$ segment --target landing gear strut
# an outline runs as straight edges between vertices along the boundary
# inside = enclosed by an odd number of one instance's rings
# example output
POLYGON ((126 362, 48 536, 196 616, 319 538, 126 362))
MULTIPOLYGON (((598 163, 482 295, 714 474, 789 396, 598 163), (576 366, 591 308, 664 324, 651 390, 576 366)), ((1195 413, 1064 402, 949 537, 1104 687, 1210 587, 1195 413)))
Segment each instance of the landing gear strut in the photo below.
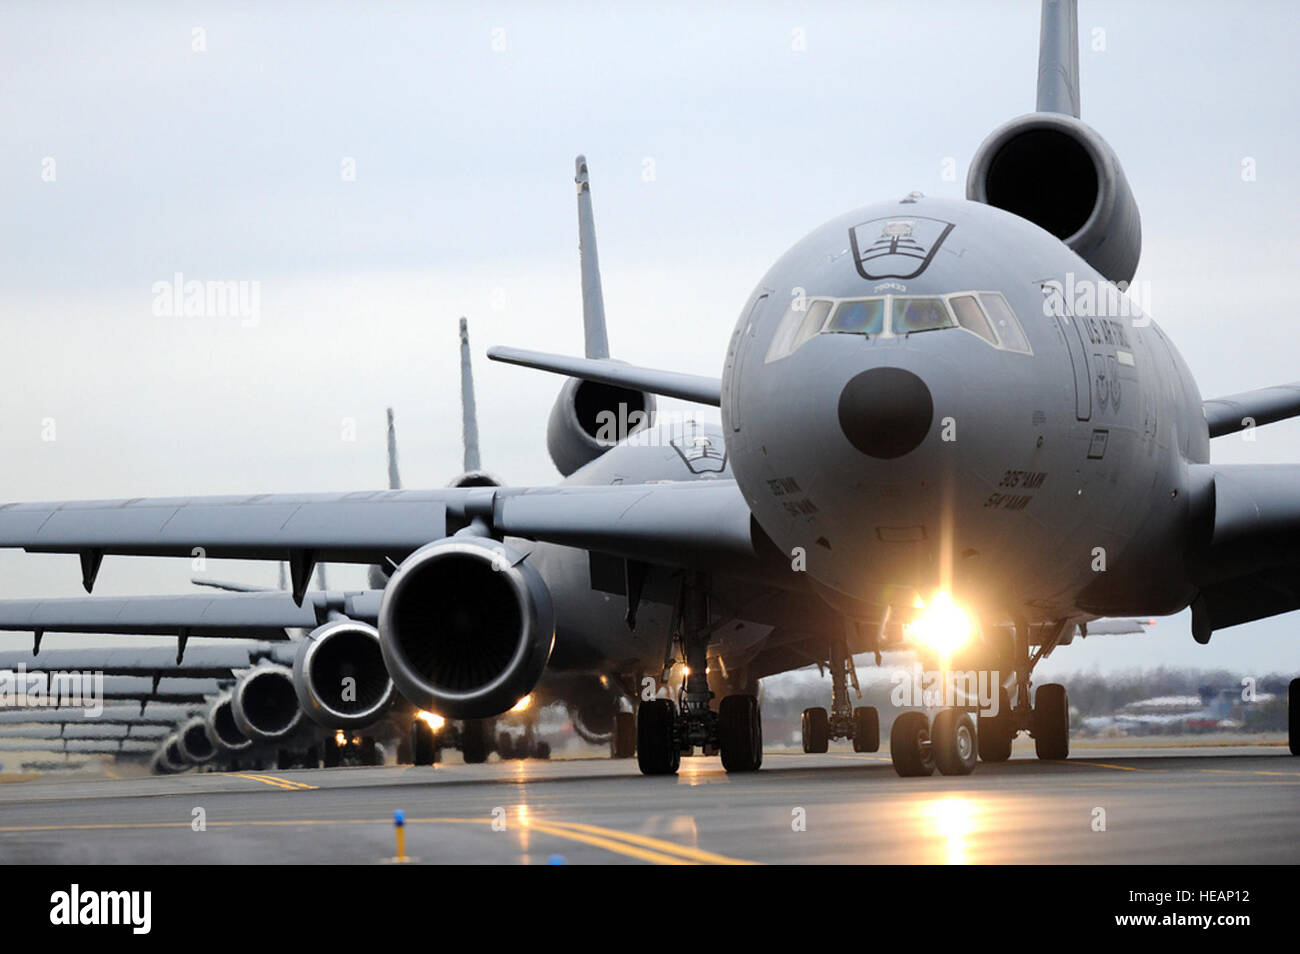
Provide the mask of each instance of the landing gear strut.
POLYGON ((845 638, 831 639, 830 650, 830 671, 832 679, 832 703, 830 711, 819 707, 805 709, 802 715, 802 740, 804 753, 826 753, 830 739, 851 739, 855 753, 876 752, 879 748, 879 715, 874 707, 854 707, 849 696, 849 685, 861 699, 861 692, 852 658, 845 638))
POLYGON ((639 768, 646 775, 671 775, 677 772, 682 754, 690 754, 698 745, 705 754, 720 753, 724 767, 729 773, 756 771, 762 764, 761 714, 756 694, 741 693, 725 696, 716 712, 710 706, 714 695, 708 684, 708 642, 711 635, 707 576, 693 572, 683 580, 678 637, 687 670, 678 708, 671 700, 657 699, 642 703, 638 709, 636 739, 639 768))
POLYGON ((997 713, 978 713, 978 750, 980 761, 1001 763, 1010 757, 1014 738, 1020 731, 1027 731, 1034 738, 1037 757, 1046 760, 1063 760, 1069 757, 1069 712, 1068 695, 1064 686, 1052 683, 1041 685, 1031 694, 1031 674, 1036 665, 1056 647, 1069 624, 1061 620, 1045 632, 1037 651, 1030 653, 1030 630, 1027 621, 1021 619, 1016 621, 1011 637, 1010 657, 1014 679, 998 689, 997 713), (1013 691, 1015 700, 1013 705, 1010 698, 1013 691))

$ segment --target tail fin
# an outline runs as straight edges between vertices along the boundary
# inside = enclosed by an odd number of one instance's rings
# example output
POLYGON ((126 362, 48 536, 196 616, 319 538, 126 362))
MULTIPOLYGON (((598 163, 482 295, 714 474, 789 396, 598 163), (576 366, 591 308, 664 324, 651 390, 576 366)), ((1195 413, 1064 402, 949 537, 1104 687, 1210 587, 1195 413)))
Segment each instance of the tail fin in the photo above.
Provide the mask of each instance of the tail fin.
POLYGON ((479 449, 475 399, 468 336, 467 319, 461 316, 459 324, 461 371, 461 386, 464 468, 466 472, 478 471, 481 467, 479 449))
POLYGON ((591 199, 588 168, 585 156, 579 155, 575 161, 575 182, 577 186, 577 198, 585 347, 585 357, 590 358, 609 358, 609 349, 591 199))
POLYGON ((1042 6, 1037 87, 1037 111, 1067 114, 1076 118, 1080 118, 1080 103, 1077 0, 1043 0, 1042 6))
POLYGON ((393 408, 389 407, 387 411, 387 456, 389 489, 397 490, 402 488, 401 480, 399 472, 393 408))

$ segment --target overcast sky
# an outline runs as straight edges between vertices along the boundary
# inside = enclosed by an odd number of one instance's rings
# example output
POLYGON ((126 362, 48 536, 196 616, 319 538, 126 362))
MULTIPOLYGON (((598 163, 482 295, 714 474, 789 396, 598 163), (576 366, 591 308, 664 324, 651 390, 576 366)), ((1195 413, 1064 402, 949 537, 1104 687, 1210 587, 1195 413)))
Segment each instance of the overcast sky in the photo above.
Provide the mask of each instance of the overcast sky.
MULTIPOLYGON (((589 156, 613 355, 642 363, 717 376, 738 308, 773 260, 816 225, 853 207, 913 191, 959 197, 972 151, 998 123, 1033 108, 1039 5, 1020 3, 491 4, 6 4, 0 12, 0 111, 7 147, 0 152, 0 376, 1 498, 11 500, 376 488, 384 483, 384 406, 395 406, 406 485, 441 485, 461 469, 455 322, 471 318, 484 465, 514 484, 555 480, 543 441, 557 378, 484 361, 483 349, 497 343, 579 353, 581 321, 572 172, 575 153, 589 156), (257 318, 155 315, 154 283, 185 279, 258 283, 257 318)), ((1206 397, 1299 378, 1294 286, 1300 213, 1296 4, 1081 2, 1082 115, 1116 148, 1143 213, 1144 253, 1137 280, 1149 282, 1151 311, 1181 347, 1206 397)), ((1193 644, 1185 615, 1161 622, 1147 638, 1096 638, 1057 653, 1052 668, 1192 665, 1300 672, 1295 615, 1219 632, 1208 649, 1193 644)), ((76 557, 0 553, 0 596, 79 594, 76 557)), ((189 563, 108 558, 98 593, 183 592, 189 563)), ((1300 424, 1215 442, 1216 461, 1300 461, 1300 424)), ((271 565, 210 566, 210 574, 273 583, 271 565)), ((359 572, 339 569, 332 582, 360 582, 359 572)))

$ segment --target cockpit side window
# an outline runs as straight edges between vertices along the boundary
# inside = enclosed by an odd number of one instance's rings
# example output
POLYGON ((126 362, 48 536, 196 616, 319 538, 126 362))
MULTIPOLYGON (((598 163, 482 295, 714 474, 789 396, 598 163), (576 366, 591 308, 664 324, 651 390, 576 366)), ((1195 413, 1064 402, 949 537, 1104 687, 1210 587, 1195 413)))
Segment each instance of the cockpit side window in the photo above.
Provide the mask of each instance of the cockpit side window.
POLYGON ((799 300, 792 304, 780 321, 771 346, 764 362, 769 363, 788 356, 811 337, 820 331, 832 307, 833 302, 819 299, 811 301, 799 300))
POLYGON ((894 297, 892 301, 891 328, 895 335, 900 335, 952 327, 957 325, 941 298, 918 298, 894 297))
POLYGON ((998 347, 998 339, 989 321, 974 295, 957 295, 948 300, 960 326, 982 338, 995 347, 998 347))
POLYGON ((1032 350, 1019 322, 1006 300, 1000 293, 983 292, 978 296, 991 321, 1004 349, 1025 354, 1032 354, 1032 350))
POLYGON ((881 335, 884 330, 884 322, 885 304, 884 299, 870 299, 866 300, 852 300, 840 302, 825 331, 832 333, 849 333, 869 335, 881 335))

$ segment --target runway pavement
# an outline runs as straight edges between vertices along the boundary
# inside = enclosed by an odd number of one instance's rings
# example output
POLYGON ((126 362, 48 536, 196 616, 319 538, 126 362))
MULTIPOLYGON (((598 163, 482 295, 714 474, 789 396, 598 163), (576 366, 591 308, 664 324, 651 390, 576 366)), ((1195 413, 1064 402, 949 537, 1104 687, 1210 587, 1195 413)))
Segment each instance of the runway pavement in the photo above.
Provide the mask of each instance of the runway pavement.
POLYGON ((1300 762, 1283 745, 1144 747, 1076 741, 1069 762, 1039 762, 1022 742, 1010 763, 979 766, 971 777, 897 778, 885 754, 767 752, 760 773, 728 776, 716 758, 686 758, 676 778, 643 778, 632 761, 593 759, 267 772, 119 779, 42 779, 0 785, 0 861, 7 863, 383 863, 395 856, 394 811, 406 816, 406 852, 422 863, 1096 863, 1294 863, 1300 860, 1300 762))

